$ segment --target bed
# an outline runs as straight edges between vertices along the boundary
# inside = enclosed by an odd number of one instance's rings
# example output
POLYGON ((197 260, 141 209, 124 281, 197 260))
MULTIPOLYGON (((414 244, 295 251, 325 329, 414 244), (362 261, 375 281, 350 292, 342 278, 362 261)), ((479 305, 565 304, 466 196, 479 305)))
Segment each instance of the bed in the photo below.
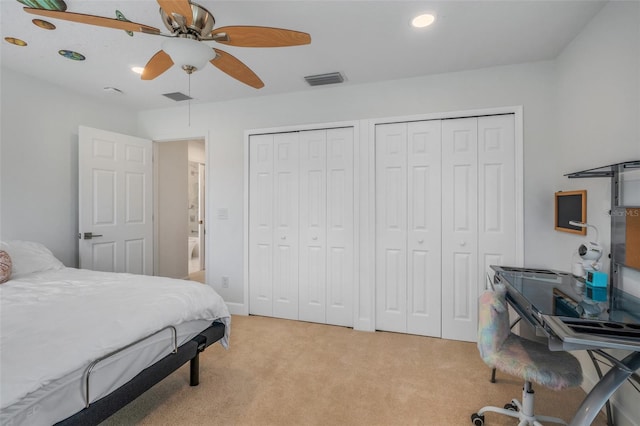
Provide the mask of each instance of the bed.
POLYGON ((11 266, 11 277, 0 285, 0 425, 97 424, 187 362, 191 363, 191 385, 198 384, 198 354, 216 341, 227 348, 230 328, 230 316, 224 301, 211 287, 196 282, 158 277, 100 272, 65 267, 46 247, 34 242, 14 241, 1 244, 0 250, 8 252, 11 266))

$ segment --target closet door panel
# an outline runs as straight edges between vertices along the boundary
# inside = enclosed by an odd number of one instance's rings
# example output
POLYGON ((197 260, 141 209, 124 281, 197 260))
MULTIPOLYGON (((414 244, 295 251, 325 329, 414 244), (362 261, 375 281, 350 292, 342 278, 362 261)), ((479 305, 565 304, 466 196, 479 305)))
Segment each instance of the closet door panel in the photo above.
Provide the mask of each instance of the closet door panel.
POLYGON ((489 266, 493 264, 516 265, 516 222, 515 199, 516 195, 515 170, 515 140, 514 115, 503 115, 483 117, 478 119, 478 137, 479 229, 479 242, 480 276, 494 275, 489 266))
POLYGON ((376 163, 376 250, 376 328, 380 330, 406 332, 407 314, 407 123, 376 125, 375 143, 376 163))
POLYGON ((475 341, 477 333, 478 263, 478 213, 477 118, 462 118, 442 121, 442 251, 443 255, 442 268, 444 280, 442 284, 442 337, 457 340, 475 341))
POLYGON ((298 170, 299 154, 298 137, 297 133, 274 134, 274 201, 275 221, 273 291, 273 316, 282 318, 293 319, 298 319, 298 243, 299 233, 298 226, 299 220, 298 205, 299 201, 298 170))
POLYGON ((321 130, 300 132, 300 201, 300 221, 299 225, 300 233, 299 278, 299 319, 306 321, 324 323, 326 319, 326 214, 327 209, 326 194, 326 130, 321 130))
POLYGON ((273 198, 274 192, 273 179, 273 135, 255 135, 250 137, 249 146, 250 155, 249 210, 249 274, 250 314, 270 316, 273 314, 273 238, 274 234, 273 213, 273 198))
POLYGON ((354 187, 353 128, 338 128, 326 130, 327 160, 326 164, 327 176, 327 222, 326 226, 327 234, 327 286, 326 299, 327 303, 326 322, 330 324, 346 326, 353 326, 354 262, 354 238, 355 234, 354 223, 354 187))
POLYGON ((407 333, 418 334, 439 337, 441 332, 441 181, 441 120, 428 121, 414 122, 408 124, 407 181, 408 195, 407 224, 407 333))

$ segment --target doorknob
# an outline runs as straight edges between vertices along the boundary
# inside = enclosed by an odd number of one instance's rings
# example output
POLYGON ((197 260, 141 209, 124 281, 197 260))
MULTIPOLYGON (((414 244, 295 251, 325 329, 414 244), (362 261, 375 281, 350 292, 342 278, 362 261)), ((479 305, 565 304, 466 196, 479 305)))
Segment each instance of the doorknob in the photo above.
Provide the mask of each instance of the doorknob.
POLYGON ((466 245, 466 242, 464 241, 462 241, 458 244, 463 247, 466 245))
POLYGON ((419 239, 418 242, 419 244, 423 244, 424 242, 424 240, 423 239, 419 239))
POLYGON ((101 237, 104 235, 100 234, 94 234, 91 232, 85 232, 84 235, 84 239, 87 240, 97 237, 101 237))

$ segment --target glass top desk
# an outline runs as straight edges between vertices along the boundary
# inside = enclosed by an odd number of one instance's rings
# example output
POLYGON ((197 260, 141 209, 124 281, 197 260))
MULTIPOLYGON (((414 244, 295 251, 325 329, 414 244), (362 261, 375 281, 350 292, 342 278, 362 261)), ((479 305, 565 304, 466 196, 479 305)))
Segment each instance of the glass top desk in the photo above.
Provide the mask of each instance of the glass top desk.
POLYGON ((550 350, 594 350, 612 362, 613 366, 609 371, 594 387, 582 403, 570 425, 580 426, 590 424, 615 390, 640 367, 640 299, 620 291, 613 291, 604 302, 595 302, 587 296, 584 283, 567 273, 555 271, 501 266, 490 266, 495 271, 494 282, 505 285, 507 289, 507 299, 509 303, 519 315, 535 328, 537 335, 547 336, 550 350), (622 359, 618 359, 601 349, 621 349, 632 352, 622 359))

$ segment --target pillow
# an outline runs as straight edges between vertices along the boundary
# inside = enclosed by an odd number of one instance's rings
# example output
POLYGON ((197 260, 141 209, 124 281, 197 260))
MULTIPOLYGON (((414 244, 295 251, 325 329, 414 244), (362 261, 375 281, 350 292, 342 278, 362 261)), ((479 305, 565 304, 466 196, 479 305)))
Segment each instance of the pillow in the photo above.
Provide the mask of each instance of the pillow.
POLYGON ((0 250, 0 284, 1 284, 7 281, 11 278, 12 268, 12 263, 11 258, 7 252, 3 250, 0 250))
POLYGON ((64 269, 64 265, 43 245, 39 243, 26 241, 10 241, 2 244, 5 251, 8 252, 12 262, 12 277, 16 278, 19 276, 31 273, 52 270, 64 269))

